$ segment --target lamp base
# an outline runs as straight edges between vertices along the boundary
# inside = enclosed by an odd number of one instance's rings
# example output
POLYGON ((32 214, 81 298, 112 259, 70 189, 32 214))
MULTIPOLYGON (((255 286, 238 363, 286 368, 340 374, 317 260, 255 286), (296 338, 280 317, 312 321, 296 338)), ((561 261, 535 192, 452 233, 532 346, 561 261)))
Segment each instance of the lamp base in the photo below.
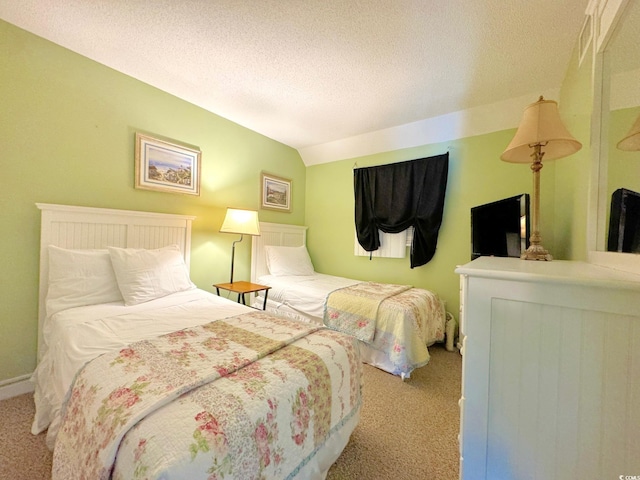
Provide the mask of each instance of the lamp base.
POLYGON ((527 250, 523 252, 520 258, 524 260, 550 261, 552 261, 553 257, 542 245, 538 244, 531 244, 527 250))

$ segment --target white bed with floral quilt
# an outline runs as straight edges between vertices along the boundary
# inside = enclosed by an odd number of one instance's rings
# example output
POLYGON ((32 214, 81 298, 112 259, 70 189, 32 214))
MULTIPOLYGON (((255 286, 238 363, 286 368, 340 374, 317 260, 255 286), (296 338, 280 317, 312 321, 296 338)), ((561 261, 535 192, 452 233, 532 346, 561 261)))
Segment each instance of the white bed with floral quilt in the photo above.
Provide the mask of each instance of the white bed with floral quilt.
MULTIPOLYGON (((430 359, 428 347, 434 343, 447 341, 447 348, 453 351, 453 340, 455 329, 455 319, 446 313, 444 303, 434 292, 405 285, 394 285, 369 282, 316 273, 306 248, 306 227, 268 223, 262 222, 261 227, 261 237, 252 237, 252 282, 269 286, 266 307, 267 311, 306 322, 323 324, 356 337, 360 341, 362 361, 406 379, 415 368, 426 365, 430 359)), ((262 307, 264 299, 261 293, 254 301, 254 306, 262 307)))
POLYGON ((34 434, 48 429, 47 443, 54 450, 52 479, 89 478, 93 479, 176 478, 202 479, 295 478, 324 478, 330 466, 339 457, 358 421, 361 404, 361 362, 356 341, 351 337, 317 325, 306 325, 247 307, 196 288, 187 275, 191 217, 40 204, 42 221, 39 363, 34 373, 36 412, 32 429, 34 434))

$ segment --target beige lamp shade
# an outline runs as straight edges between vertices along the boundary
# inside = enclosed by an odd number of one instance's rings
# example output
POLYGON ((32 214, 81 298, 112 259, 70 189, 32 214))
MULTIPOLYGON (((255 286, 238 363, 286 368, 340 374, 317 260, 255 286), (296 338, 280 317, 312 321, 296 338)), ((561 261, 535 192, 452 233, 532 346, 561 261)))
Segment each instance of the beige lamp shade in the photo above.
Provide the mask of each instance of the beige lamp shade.
POLYGON ((551 100, 544 100, 542 95, 538 101, 526 107, 521 122, 515 135, 500 158, 504 161, 515 163, 532 163, 532 147, 539 145, 543 146, 544 160, 549 161, 570 155, 580 150, 582 146, 568 131, 561 120, 556 102, 551 100))
POLYGON ((628 133, 623 139, 618 142, 617 148, 624 151, 640 151, 640 117, 639 115, 632 127, 628 133))
POLYGON ((233 233, 235 234, 259 236, 260 232, 258 213, 258 211, 229 208, 228 207, 226 215, 220 230, 221 233, 233 233))

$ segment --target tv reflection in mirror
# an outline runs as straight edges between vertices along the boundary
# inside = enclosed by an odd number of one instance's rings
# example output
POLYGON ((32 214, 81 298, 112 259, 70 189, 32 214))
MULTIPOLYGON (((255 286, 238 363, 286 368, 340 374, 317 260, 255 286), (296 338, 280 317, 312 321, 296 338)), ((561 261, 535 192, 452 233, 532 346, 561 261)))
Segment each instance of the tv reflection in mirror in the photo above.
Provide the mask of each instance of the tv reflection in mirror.
POLYGON ((471 208, 471 261, 481 256, 518 257, 529 247, 530 227, 530 202, 528 194, 522 194, 471 208))
POLYGON ((612 195, 608 239, 608 251, 630 253, 640 253, 640 193, 621 188, 615 191, 612 195))

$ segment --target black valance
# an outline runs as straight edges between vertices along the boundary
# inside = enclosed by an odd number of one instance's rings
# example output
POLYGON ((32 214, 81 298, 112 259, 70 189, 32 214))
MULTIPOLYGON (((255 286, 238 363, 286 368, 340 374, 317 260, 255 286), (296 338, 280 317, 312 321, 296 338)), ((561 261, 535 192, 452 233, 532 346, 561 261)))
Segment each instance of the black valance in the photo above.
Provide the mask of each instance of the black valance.
POLYGON ((399 233, 413 226, 414 230, 410 259, 411 268, 423 265, 430 261, 435 252, 438 234, 442 219, 448 171, 448 153, 441 155, 391 164, 354 169, 355 217, 355 223, 358 241, 365 250, 370 252, 378 249, 380 245, 378 230, 388 233, 399 233))

